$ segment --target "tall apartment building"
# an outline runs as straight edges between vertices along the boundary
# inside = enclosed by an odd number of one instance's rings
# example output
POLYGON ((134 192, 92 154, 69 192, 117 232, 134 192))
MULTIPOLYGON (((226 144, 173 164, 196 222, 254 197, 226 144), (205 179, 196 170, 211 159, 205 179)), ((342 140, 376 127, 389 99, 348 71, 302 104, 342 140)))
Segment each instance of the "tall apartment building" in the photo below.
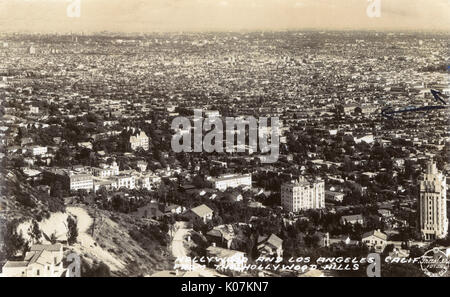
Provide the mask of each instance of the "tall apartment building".
POLYGON ((212 181, 214 188, 215 188, 222 191, 226 190, 228 188, 234 188, 240 186, 247 186, 251 187, 252 185, 252 175, 250 174, 234 174, 230 175, 221 175, 221 176, 217 178, 213 178, 212 181))
POLYGON ((432 240, 446 237, 448 233, 448 221, 447 212, 446 193, 447 187, 446 182, 446 178, 442 173, 438 171, 434 162, 429 162, 427 165, 426 172, 420 177, 420 197, 419 201, 420 211, 420 223, 421 233, 424 240, 432 240))
POLYGON ((141 148, 145 150, 148 150, 149 148, 149 139, 146 134, 145 132, 141 131, 139 134, 130 136, 130 145, 132 150, 137 150, 135 149, 141 148))
POLYGON ((283 208, 287 211, 292 212, 298 212, 302 210, 313 209, 320 209, 325 208, 325 183, 321 180, 317 180, 311 183, 302 177, 298 180, 290 183, 286 183, 281 186, 281 204, 283 208))

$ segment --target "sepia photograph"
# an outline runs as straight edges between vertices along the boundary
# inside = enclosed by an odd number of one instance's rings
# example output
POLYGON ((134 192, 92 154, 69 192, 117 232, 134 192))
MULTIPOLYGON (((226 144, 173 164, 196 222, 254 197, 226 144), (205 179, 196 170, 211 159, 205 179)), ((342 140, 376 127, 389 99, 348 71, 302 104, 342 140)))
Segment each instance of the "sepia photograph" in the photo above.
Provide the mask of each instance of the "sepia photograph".
POLYGON ((0 0, 0 277, 144 278, 151 285, 163 284, 175 296, 274 296, 280 287, 292 287, 303 278, 444 278, 450 276, 449 194, 450 172, 450 78, 449 74, 450 0, 0 0))

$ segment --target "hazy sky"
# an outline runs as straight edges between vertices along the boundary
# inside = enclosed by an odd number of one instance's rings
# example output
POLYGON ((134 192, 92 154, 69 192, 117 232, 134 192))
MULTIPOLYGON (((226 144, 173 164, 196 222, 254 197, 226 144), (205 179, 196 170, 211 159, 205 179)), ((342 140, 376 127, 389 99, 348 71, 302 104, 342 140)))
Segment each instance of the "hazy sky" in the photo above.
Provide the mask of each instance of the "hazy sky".
POLYGON ((320 29, 329 29, 422 30, 433 30, 450 31, 450 0, 381 0, 381 16, 377 18, 368 18, 366 10, 371 3, 367 0, 80 0, 80 18, 70 18, 67 14, 67 8, 70 3, 78 0, 0 0, 0 32, 22 31, 41 32, 115 31, 126 32, 221 30, 247 30, 320 29))

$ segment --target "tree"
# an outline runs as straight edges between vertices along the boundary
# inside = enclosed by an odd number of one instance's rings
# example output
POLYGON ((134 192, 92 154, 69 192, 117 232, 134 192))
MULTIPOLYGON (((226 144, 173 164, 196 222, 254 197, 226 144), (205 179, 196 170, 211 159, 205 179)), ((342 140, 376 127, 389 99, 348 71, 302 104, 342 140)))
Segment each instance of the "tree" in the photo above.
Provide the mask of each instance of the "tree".
POLYGON ((68 228, 67 235, 67 241, 69 245, 71 245, 75 243, 77 239, 78 233, 77 222, 76 217, 69 215, 67 218, 67 230, 68 228))
POLYGON ((33 219, 30 226, 28 230, 28 234, 30 237, 33 244, 39 244, 41 241, 42 233, 39 227, 39 225, 37 221, 33 219))
POLYGON ((3 249, 2 253, 6 260, 16 255, 17 252, 22 250, 26 244, 22 236, 22 234, 17 232, 18 221, 14 220, 13 221, 7 222, 4 224, 0 224, 3 226, 0 231, 0 236, 3 240, 3 249))
POLYGON ((202 177, 198 175, 196 175, 193 179, 193 185, 198 188, 204 188, 208 187, 208 185, 202 177))
POLYGON ((52 244, 56 244, 57 240, 57 238, 55 234, 55 232, 53 232, 50 237, 50 243, 52 244))

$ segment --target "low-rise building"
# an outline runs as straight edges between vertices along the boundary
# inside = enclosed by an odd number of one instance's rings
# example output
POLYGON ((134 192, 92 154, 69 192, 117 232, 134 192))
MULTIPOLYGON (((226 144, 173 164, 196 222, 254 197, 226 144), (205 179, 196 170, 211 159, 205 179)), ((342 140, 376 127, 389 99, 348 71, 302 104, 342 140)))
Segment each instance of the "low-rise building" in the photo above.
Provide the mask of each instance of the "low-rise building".
POLYGON ((375 252, 382 253, 387 244, 387 235, 383 233, 379 230, 374 230, 363 234, 362 238, 362 242, 367 246, 370 248, 374 248, 375 252))
POLYGON ((201 221, 205 223, 206 223, 211 220, 212 220, 214 214, 213 210, 204 204, 201 205, 196 207, 189 210, 185 215, 193 221, 201 221))
POLYGON ((2 269, 2 277, 58 277, 62 276, 65 270, 63 266, 63 246, 60 244, 54 244, 52 245, 35 245, 31 246, 30 251, 26 253, 24 259, 21 261, 7 261, 2 269))
POLYGON ((340 219, 340 223, 343 225, 347 224, 351 224, 353 225, 358 223, 359 224, 363 225, 364 223, 364 219, 362 215, 360 214, 356 214, 358 215, 352 215, 342 216, 340 219))
POLYGON ((282 257, 283 253, 283 247, 282 249, 283 242, 284 241, 274 234, 269 235, 271 236, 260 236, 258 239, 257 250, 260 256, 267 257, 282 257))
POLYGON ((233 174, 231 175, 223 175, 219 177, 215 178, 212 179, 212 181, 214 188, 219 189, 217 190, 223 191, 227 189, 228 188, 233 188, 241 186, 246 186, 251 187, 252 185, 252 175, 250 174, 233 174))

